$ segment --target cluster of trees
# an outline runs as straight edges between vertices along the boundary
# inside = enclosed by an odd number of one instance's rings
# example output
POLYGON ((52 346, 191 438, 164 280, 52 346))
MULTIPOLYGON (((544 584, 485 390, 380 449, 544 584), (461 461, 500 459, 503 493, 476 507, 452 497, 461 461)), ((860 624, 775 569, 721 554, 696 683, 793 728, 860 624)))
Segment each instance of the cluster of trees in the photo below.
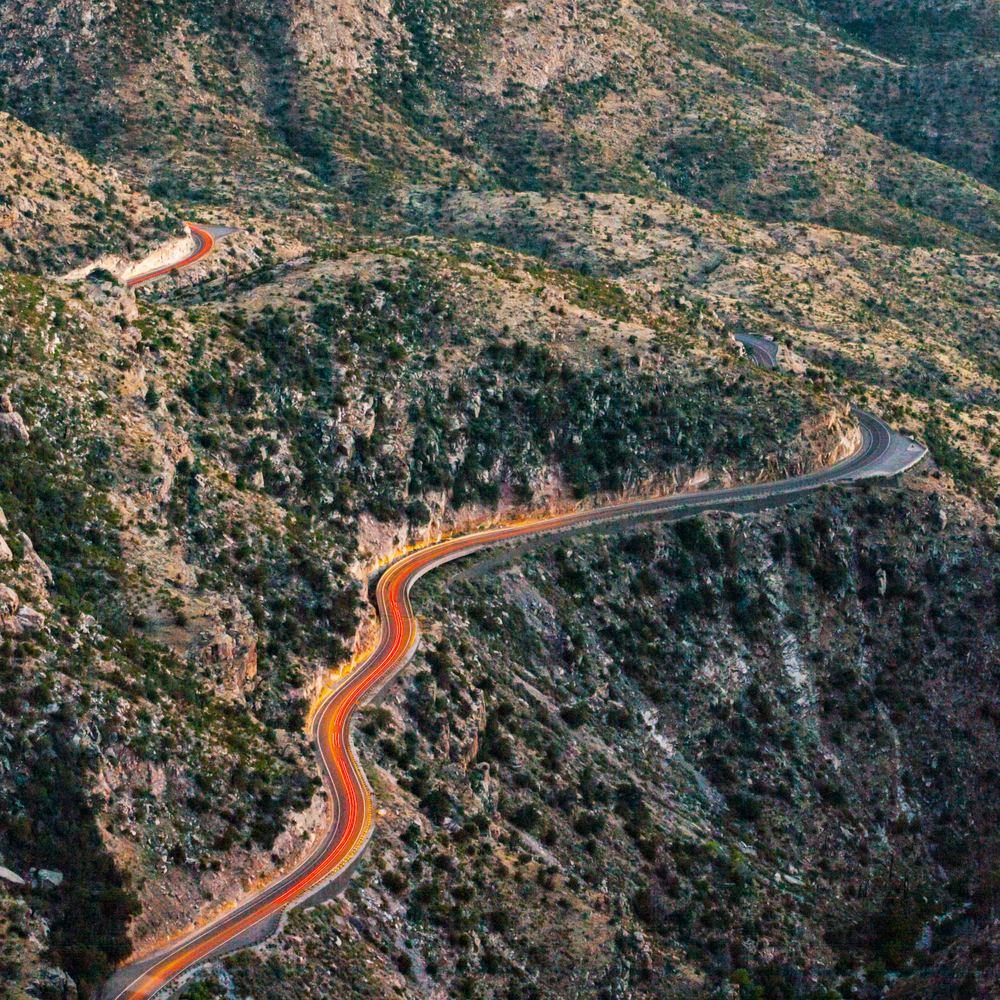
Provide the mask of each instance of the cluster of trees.
POLYGON ((35 903, 51 922, 49 948, 52 959, 75 979, 83 997, 116 965, 131 954, 128 926, 141 909, 127 877, 104 847, 85 780, 88 767, 81 751, 72 746, 73 716, 65 704, 50 719, 43 741, 47 746, 31 744, 22 747, 22 755, 31 760, 29 779, 18 786, 16 803, 6 795, 0 796, 0 844, 8 863, 23 871, 31 867, 59 870, 65 877, 60 887, 40 891, 35 903))

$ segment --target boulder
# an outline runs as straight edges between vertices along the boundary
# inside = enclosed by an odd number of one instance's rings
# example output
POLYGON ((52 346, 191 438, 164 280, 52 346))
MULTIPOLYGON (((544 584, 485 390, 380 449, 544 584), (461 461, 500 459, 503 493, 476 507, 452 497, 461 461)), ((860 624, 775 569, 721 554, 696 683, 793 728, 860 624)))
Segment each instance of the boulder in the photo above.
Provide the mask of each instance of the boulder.
POLYGON ((113 294, 119 299, 121 314, 125 317, 128 322, 133 322, 139 318, 139 312, 135 298, 134 291, 125 287, 121 287, 113 289, 113 294))
POLYGON ((48 585, 52 585, 54 579, 51 570, 47 565, 35 551, 31 540, 27 534, 22 531, 18 536, 24 547, 24 563, 27 563, 37 574, 43 578, 48 585))
POLYGON ((228 690, 242 694, 247 684, 253 682, 257 672, 257 645, 256 636, 246 617, 241 615, 232 625, 229 632, 220 631, 208 638, 203 647, 202 658, 205 663, 217 665, 220 683, 228 690))
POLYGON ((207 649, 207 658, 209 662, 216 663, 232 659, 236 647, 236 643, 234 639, 226 633, 218 633, 210 638, 207 649))
POLYGON ((29 433, 20 414, 14 411, 10 398, 7 394, 3 392, 0 396, 0 439, 11 441, 22 441, 27 442, 29 438, 29 433))
POLYGON ((144 396, 146 392, 146 368, 140 361, 136 361, 123 375, 121 393, 123 397, 133 397, 144 396))
POLYGON ((62 872, 55 870, 39 869, 37 875, 39 882, 43 885, 53 887, 57 887, 62 884, 64 877, 62 872))
POLYGON ((8 527, 8 521, 2 507, 0 507, 0 528, 4 528, 8 527))
POLYGON ((13 554, 6 541, 0 535, 0 563, 7 563, 13 561, 13 554))
POLYGON ((0 633, 7 634, 19 634, 21 627, 16 618, 20 603, 18 595, 10 587, 0 584, 0 633))
POLYGON ((31 633, 39 631, 45 626, 45 619, 44 615, 29 606, 25 605, 20 608, 15 617, 15 621, 21 631, 31 633))
POLYGON ((25 880, 8 868, 0 866, 0 878, 14 885, 26 885, 25 880))
POLYGON ((74 980, 63 970, 57 967, 42 967, 27 987, 27 995, 34 997, 57 997, 61 1000, 77 1000, 79 994, 74 980))

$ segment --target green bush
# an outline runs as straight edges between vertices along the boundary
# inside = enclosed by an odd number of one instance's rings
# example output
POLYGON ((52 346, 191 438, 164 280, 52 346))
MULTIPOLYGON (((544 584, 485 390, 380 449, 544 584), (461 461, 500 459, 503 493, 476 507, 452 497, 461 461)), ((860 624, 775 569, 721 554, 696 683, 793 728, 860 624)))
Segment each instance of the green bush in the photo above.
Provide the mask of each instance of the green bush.
POLYGON ((400 872, 393 870, 388 870, 382 873, 381 879, 384 886, 395 895, 399 895, 405 892, 409 884, 407 878, 400 872))
POLYGON ((591 710, 589 706, 586 702, 580 701, 570 706, 566 706, 560 709, 560 715, 563 720, 571 728, 577 728, 585 723, 589 718, 591 714, 591 710))

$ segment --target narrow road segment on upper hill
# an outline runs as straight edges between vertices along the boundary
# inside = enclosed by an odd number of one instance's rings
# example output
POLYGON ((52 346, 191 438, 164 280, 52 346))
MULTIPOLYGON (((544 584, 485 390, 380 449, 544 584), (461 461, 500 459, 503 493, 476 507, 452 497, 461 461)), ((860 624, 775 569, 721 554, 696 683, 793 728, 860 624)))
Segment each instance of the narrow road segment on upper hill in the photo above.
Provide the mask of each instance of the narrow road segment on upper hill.
POLYGON ((733 338, 738 342, 744 345, 749 351, 750 358, 754 363, 764 367, 773 368, 777 366, 780 349, 778 342, 772 339, 737 333, 733 338))
MULTIPOLYGON (((830 467, 786 480, 619 503, 534 521, 493 528, 430 544, 395 559, 383 570, 376 587, 376 602, 381 628, 377 646, 320 699, 311 714, 311 731, 331 804, 331 825, 308 857, 295 868, 225 914, 163 946, 160 950, 116 972, 102 994, 104 1000, 144 1000, 203 962, 263 941, 279 926, 284 910, 309 898, 338 893, 360 859, 373 831, 373 793, 358 763, 351 740, 351 719, 358 706, 368 701, 403 668, 415 652, 420 630, 409 601, 409 590, 421 576, 446 563, 485 548, 554 533, 601 527, 621 520, 678 519, 707 511, 760 509, 782 505, 829 484, 900 473, 919 462, 927 452, 923 446, 895 433, 881 419, 855 408, 863 442, 852 456, 830 467)), ((764 365, 774 365, 770 353, 761 351, 764 365)))
POLYGON ((139 273, 128 278, 126 282, 128 288, 132 288, 176 270, 190 266, 209 254, 214 248, 218 240, 240 231, 234 227, 200 226, 190 222, 184 222, 194 242, 194 249, 190 254, 180 260, 139 273))

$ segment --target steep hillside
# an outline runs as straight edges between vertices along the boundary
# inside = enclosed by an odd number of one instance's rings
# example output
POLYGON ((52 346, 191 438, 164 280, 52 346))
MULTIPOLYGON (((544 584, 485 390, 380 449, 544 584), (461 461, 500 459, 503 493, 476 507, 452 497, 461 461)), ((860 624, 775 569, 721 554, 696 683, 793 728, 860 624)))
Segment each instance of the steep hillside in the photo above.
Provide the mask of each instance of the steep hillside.
POLYGON ((731 995, 790 997, 930 997, 992 995, 998 984, 990 950, 996 932, 995 679, 978 665, 995 661, 997 607, 993 587, 999 540, 975 507, 944 498, 920 475, 900 489, 861 487, 773 513, 688 520, 647 530, 552 541, 535 553, 477 560, 429 581, 417 603, 428 634, 423 654, 358 728, 369 774, 384 812, 369 858, 344 899, 299 915, 263 954, 239 956, 224 963, 238 992, 278 998, 306 995, 512 997, 571 996, 702 997, 737 983, 731 995))
MULTIPOLYGON (((714 0, 708 5, 723 15, 735 18, 742 26, 780 46, 778 60, 770 60, 771 67, 784 72, 846 116, 887 139, 967 173, 994 188, 998 187, 997 92, 998 13, 994 2, 931 5, 913 1, 858 4, 820 1, 814 4, 735 4, 714 0)), ((921 201, 909 202, 904 195, 901 204, 920 207, 921 201)))
POLYGON ((871 3, 845 3, 840 0, 820 0, 814 6, 833 21, 870 43, 876 50, 914 62, 940 62, 978 55, 995 55, 1000 47, 1000 31, 998 27, 998 10, 995 0, 977 0, 971 3, 954 2, 932 5, 915 0, 888 0, 871 3))
POLYGON ((645 491, 785 474, 823 464, 850 447, 851 427, 842 402, 809 391, 798 379, 749 368, 717 317, 672 306, 651 311, 641 296, 607 281, 547 269, 536 260, 431 245, 393 254, 361 249, 280 264, 297 243, 238 236, 219 276, 214 267, 152 292, 174 303, 133 302, 109 277, 67 284, 9 272, 0 286, 5 373, 0 472, 2 615, 2 864, 29 883, 12 891, 52 928, 21 958, 13 947, 6 968, 12 984, 67 971, 83 996, 130 951, 217 909, 303 850, 326 817, 303 731, 304 713, 320 685, 364 643, 372 620, 361 587, 381 558, 413 539, 491 520, 645 491))
POLYGON ((210 996, 613 997, 985 997, 996 991, 995 642, 1000 393, 995 4, 553 3, 438 2, 11 0, 0 8, 0 997, 91 996, 112 965, 228 905, 302 855, 327 815, 303 725, 311 700, 372 637, 369 587, 380 562, 409 544, 494 522, 639 495, 780 477, 834 461, 857 441, 850 403, 864 405, 930 446, 927 467, 892 486, 836 490, 780 512, 569 540, 502 563, 479 560, 428 580, 419 608, 427 644, 405 679, 359 721, 358 741, 382 810, 371 854, 344 899, 293 916, 281 937, 186 988, 189 1000, 210 996), (181 233, 182 219, 239 228, 196 266, 130 293, 114 276, 181 233), (783 346, 779 371, 751 368, 732 335, 770 335, 783 346))

